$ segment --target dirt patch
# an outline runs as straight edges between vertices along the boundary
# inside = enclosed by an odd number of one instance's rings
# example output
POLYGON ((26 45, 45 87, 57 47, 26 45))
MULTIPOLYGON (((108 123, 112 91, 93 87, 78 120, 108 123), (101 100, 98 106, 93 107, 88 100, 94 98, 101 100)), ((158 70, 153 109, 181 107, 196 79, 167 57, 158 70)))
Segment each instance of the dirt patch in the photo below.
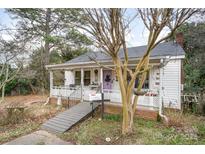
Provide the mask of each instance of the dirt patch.
POLYGON ((35 95, 29 95, 25 96, 18 96, 6 97, 6 101, 4 103, 0 104, 0 111, 1 115, 0 120, 0 143, 3 143, 11 140, 22 135, 24 135, 32 132, 38 129, 41 124, 47 120, 53 117, 60 112, 64 111, 66 109, 64 108, 58 108, 56 104, 49 104, 45 105, 46 100, 47 96, 35 95), (8 111, 6 108, 9 106, 16 106, 25 106, 23 117, 19 119, 20 118, 16 119, 14 118, 19 117, 19 114, 15 111, 16 115, 12 116, 13 119, 8 120, 8 111), (15 122, 14 123, 10 123, 11 120, 15 122))
POLYGON ((23 96, 10 96, 5 98, 5 103, 2 104, 11 105, 22 105, 29 106, 33 104, 34 103, 42 102, 40 103, 42 103, 46 101, 46 98, 49 96, 43 95, 45 96, 41 95, 27 95, 23 96))

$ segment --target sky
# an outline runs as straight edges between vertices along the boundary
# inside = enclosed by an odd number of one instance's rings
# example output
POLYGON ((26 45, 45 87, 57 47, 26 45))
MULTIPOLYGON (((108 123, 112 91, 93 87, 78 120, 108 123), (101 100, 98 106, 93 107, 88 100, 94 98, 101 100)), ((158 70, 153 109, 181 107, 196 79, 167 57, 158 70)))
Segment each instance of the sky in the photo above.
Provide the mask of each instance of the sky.
POLYGON ((0 8, 0 22, 1 24, 10 25, 12 22, 12 20, 9 16, 5 11, 5 9, 0 8))
MULTIPOLYGON (((148 33, 143 24, 140 20, 136 19, 138 20, 136 20, 131 24, 129 28, 130 28, 131 31, 130 32, 127 36, 127 44, 129 47, 136 46, 145 45, 147 40, 147 37, 148 33)), ((11 26, 12 24, 16 24, 15 23, 5 11, 5 9, 0 9, 0 21, 1 25, 11 26)), ((128 13, 133 15, 134 13, 135 15, 135 11, 134 9, 130 9, 129 8, 128 13)))
MULTIPOLYGON (((5 11, 5 9, 0 8, 0 26, 4 26, 8 27, 13 26, 11 25, 15 23, 14 22, 5 11)), ((7 33, 5 32, 2 34, 5 39, 9 39, 9 35, 5 34, 7 33)))
MULTIPOLYGON (((148 31, 145 27, 142 21, 138 18, 136 18, 131 24, 129 28, 130 30, 130 32, 126 37, 127 46, 129 47, 145 45, 147 44, 147 40, 149 32, 148 31)), ((5 9, 1 8, 0 9, 0 25, 4 25, 8 26, 15 25, 15 23, 5 11, 5 9)), ((133 9, 127 9, 126 15, 131 16, 131 17, 136 14, 136 10, 132 8, 133 9)), ((168 35, 166 34, 170 32, 169 31, 168 29, 164 29, 159 37, 159 39, 163 36, 168 35)), ((189 21, 195 21, 201 19, 201 15, 200 17, 195 16, 189 21)), ((9 38, 8 35, 4 35, 5 38, 9 38)), ((203 21, 205 20, 204 18, 203 21)))
MULTIPOLYGON (((129 47, 145 45, 147 44, 147 40, 149 33, 147 29, 145 27, 142 21, 138 18, 136 18, 130 25, 129 29, 130 31, 126 36, 126 40, 128 48, 129 47)), ((15 25, 15 21, 5 12, 5 9, 1 8, 0 9, 0 25, 4 25, 9 26, 15 25)), ((136 10, 134 9, 127 9, 126 15, 132 17, 136 14, 136 10)), ((168 29, 164 29, 159 37, 159 39, 163 36, 168 35, 166 34, 170 32, 169 31, 168 29)), ((199 18, 197 18, 196 16, 191 19, 190 20, 194 21, 199 18)), ((4 35, 5 38, 9 38, 8 35, 4 35)))

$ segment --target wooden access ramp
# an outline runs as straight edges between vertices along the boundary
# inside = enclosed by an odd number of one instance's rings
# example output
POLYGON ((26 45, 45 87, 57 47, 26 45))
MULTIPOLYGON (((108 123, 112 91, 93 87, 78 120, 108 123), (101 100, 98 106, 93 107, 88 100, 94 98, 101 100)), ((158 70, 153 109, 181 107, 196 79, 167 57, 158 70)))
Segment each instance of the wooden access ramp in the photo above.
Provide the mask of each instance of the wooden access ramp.
POLYGON ((85 118, 87 116, 91 114, 94 109, 96 109, 99 104, 98 103, 94 103, 93 106, 88 102, 82 102, 84 103, 80 103, 61 113, 47 121, 41 126, 41 129, 46 130, 53 133, 63 133, 69 129, 74 125, 85 118))

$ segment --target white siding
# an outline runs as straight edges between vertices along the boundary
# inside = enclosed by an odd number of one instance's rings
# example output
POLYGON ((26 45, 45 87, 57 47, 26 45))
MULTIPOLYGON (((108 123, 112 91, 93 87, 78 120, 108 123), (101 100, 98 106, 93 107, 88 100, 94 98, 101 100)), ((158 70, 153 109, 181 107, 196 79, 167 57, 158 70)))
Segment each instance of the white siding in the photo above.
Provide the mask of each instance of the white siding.
POLYGON ((159 74, 160 72, 159 66, 155 66, 150 70, 149 81, 150 87, 149 88, 150 90, 157 93, 159 90, 160 76, 159 74))
POLYGON ((161 83, 162 95, 165 107, 170 107, 180 109, 181 107, 181 87, 180 89, 181 83, 181 59, 174 59, 176 60, 171 60, 160 70, 163 72, 160 72, 162 77, 161 83))
POLYGON ((74 84, 74 73, 71 71, 65 71, 65 75, 64 73, 65 77, 65 84, 63 85, 68 86, 71 84, 74 84))
POLYGON ((90 68, 91 74, 91 84, 94 83, 96 83, 100 85, 100 69, 98 68, 92 68, 91 70, 90 68), (98 71, 96 75, 95 73, 95 69, 96 70, 98 71))

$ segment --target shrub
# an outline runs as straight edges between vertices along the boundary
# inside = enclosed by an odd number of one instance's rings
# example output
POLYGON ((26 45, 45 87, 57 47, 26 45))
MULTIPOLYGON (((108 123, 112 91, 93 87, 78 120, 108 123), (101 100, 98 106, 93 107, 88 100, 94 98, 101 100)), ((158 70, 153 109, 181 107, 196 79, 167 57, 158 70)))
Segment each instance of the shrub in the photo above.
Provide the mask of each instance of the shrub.
POLYGON ((205 138, 205 124, 201 123, 202 124, 198 124, 197 127, 198 131, 198 135, 203 138, 205 138))
POLYGON ((16 124, 17 124, 24 121, 28 115, 27 111, 24 110, 26 109, 22 110, 12 108, 8 108, 7 110, 7 114, 1 117, 0 121, 0 125, 16 124))
MULTIPOLYGON (((11 95, 13 90, 14 91, 16 92, 16 94, 20 94, 24 95, 26 94, 30 94, 32 90, 31 89, 29 85, 29 81, 28 79, 20 78, 19 79, 15 79, 6 84, 5 89, 5 94, 7 95, 11 95)), ((1 94, 1 90, 0 92, 1 94)))
POLYGON ((109 120, 116 121, 120 121, 121 120, 121 116, 120 115, 106 114, 105 116, 104 114, 104 119, 109 120))

